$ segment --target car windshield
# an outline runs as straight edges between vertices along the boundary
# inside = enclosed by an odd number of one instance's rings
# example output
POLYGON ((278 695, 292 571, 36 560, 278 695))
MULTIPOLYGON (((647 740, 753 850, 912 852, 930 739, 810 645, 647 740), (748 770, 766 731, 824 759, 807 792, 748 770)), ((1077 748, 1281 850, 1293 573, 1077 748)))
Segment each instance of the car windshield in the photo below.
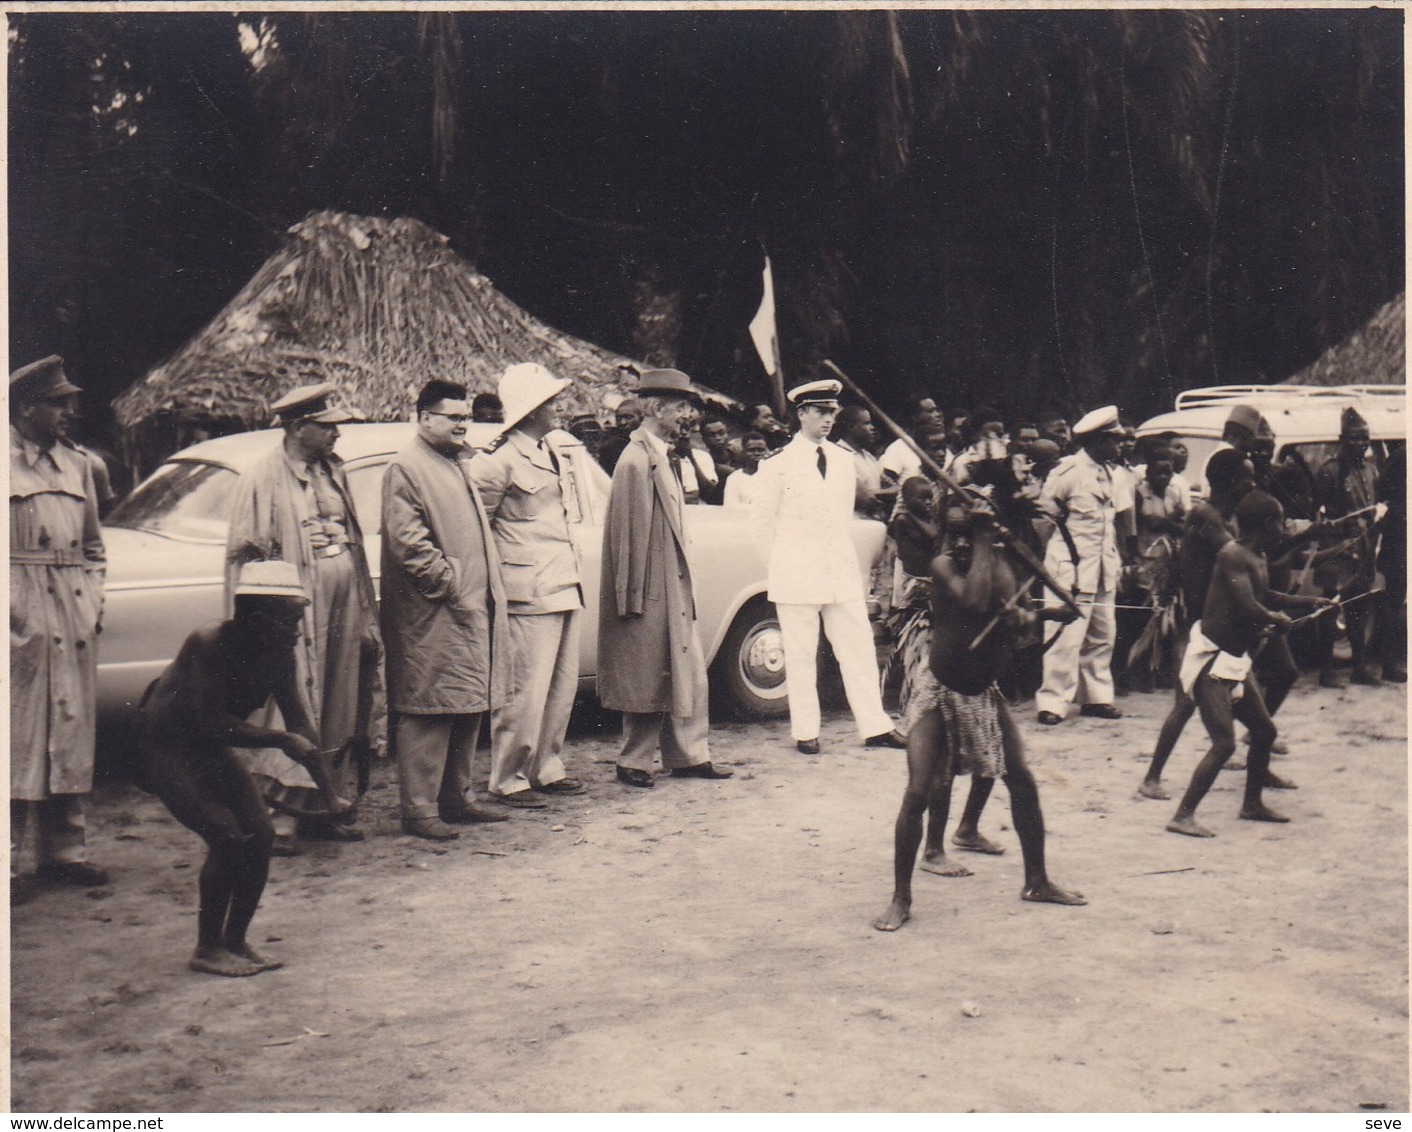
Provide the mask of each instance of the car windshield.
POLYGON ((149 532, 176 539, 224 543, 227 536, 232 495, 238 477, 234 471, 224 466, 198 461, 180 460, 164 464, 145 481, 107 517, 105 525, 149 532))

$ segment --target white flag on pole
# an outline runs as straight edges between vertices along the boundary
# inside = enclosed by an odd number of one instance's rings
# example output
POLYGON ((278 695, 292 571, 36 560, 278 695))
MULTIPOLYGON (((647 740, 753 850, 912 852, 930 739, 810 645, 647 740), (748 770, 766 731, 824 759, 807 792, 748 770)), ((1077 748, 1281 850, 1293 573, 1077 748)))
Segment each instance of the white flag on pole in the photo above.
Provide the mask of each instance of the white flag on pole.
POLYGON ((753 342, 767 373, 772 377, 780 370, 780 355, 776 323, 774 293, 770 260, 766 255, 763 270, 763 293, 760 307, 748 327, 753 342))

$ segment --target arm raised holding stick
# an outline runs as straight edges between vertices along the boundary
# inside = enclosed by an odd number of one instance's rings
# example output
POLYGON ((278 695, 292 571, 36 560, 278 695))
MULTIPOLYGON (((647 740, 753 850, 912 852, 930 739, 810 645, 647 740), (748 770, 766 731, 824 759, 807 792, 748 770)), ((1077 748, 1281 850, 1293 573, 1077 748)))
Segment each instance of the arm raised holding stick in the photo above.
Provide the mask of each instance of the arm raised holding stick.
MULTIPOLYGON (((965 494, 960 485, 893 420, 855 382, 830 360, 824 360, 822 364, 865 404, 872 414, 917 454, 923 464, 937 480, 964 499, 965 494)), ((1026 565, 1056 596, 1063 605, 1076 615, 1082 614, 1072 596, 1064 586, 1054 578, 1029 548, 1013 532, 996 522, 994 529, 1010 551, 1026 565)))

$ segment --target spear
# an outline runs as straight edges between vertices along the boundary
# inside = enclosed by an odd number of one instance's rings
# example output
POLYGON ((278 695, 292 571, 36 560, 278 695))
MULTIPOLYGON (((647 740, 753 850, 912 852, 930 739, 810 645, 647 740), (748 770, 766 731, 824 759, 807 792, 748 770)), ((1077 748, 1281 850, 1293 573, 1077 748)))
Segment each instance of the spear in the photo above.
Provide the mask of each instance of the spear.
MULTIPOLYGON (((868 394, 831 361, 826 359, 821 364, 835 375, 895 436, 907 444, 937 479, 964 500, 967 496, 960 484, 948 475, 936 461, 917 444, 913 438, 884 412, 868 394)), ((996 520, 995 525, 996 532, 1009 550, 1018 558, 1052 591, 1062 604, 1077 616, 1082 616, 1081 611, 1066 588, 1052 576, 1043 564, 1017 536, 996 520)))

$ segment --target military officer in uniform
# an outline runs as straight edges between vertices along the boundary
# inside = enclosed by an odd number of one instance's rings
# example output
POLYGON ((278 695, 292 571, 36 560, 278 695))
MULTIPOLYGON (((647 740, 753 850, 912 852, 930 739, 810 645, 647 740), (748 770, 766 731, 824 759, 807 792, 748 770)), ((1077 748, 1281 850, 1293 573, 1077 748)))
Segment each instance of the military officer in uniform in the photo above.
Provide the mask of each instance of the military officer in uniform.
POLYGON ((1134 508, 1134 493, 1124 489, 1128 476, 1117 467, 1121 429, 1117 407, 1109 405, 1093 411, 1077 421, 1072 432, 1081 450, 1061 460, 1046 480, 1040 506, 1056 526, 1047 545, 1045 565, 1052 575, 1071 589, 1082 615, 1062 628, 1043 660, 1043 683, 1036 697, 1037 720, 1044 725, 1058 725, 1077 696, 1081 715, 1113 720, 1122 717, 1113 702, 1115 692, 1111 669, 1116 637, 1116 593, 1127 550, 1120 542, 1117 516, 1134 508))
POLYGON ((10 377, 10 450, 11 902, 22 903, 35 892, 36 878, 18 873, 18 860, 30 819, 37 827, 36 863, 38 879, 87 886, 107 884, 107 873, 86 859, 84 798, 92 788, 96 723, 96 639, 101 618, 105 561, 93 474, 86 457, 63 443, 76 416, 78 387, 66 380, 61 357, 51 356, 16 370, 10 377))
POLYGON ((822 380, 796 387, 787 394, 798 419, 799 430, 787 445, 760 466, 751 511, 768 553, 768 598, 775 603, 783 635, 792 736, 802 754, 819 753, 820 712, 817 688, 816 655, 821 621, 840 666, 848 701, 866 747, 906 747, 882 704, 873 635, 867 618, 864 576, 850 535, 857 481, 854 458, 827 439, 837 413, 841 382, 822 380))
POLYGON ((492 754, 489 790, 492 797, 511 806, 542 808, 544 803, 536 794, 578 794, 585 788, 567 775, 561 754, 578 683, 580 615, 583 605, 579 550, 571 535, 570 516, 579 512, 577 464, 588 452, 559 428, 557 398, 570 384, 534 362, 508 366, 498 384, 506 428, 493 450, 468 463, 494 536, 507 603, 510 660, 514 668, 515 696, 491 715, 492 754))

